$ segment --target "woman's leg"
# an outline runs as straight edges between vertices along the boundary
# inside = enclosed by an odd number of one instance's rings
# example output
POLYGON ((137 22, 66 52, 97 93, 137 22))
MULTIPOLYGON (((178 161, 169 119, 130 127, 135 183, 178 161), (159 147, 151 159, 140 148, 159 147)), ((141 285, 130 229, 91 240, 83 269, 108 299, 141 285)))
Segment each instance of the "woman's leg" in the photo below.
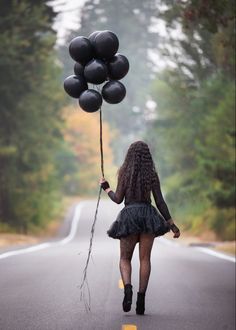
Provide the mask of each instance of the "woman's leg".
POLYGON ((129 284, 131 284, 131 273, 132 269, 131 262, 133 253, 135 246, 139 239, 139 234, 133 234, 126 237, 120 239, 120 262, 119 267, 120 265, 120 271, 123 282, 124 285, 129 284))
POLYGON ((139 292, 144 293, 145 293, 147 288, 151 270, 151 259, 150 261, 151 256, 151 252, 155 236, 154 234, 150 234, 142 233, 141 235, 140 233, 139 252, 140 265, 139 284, 139 292))

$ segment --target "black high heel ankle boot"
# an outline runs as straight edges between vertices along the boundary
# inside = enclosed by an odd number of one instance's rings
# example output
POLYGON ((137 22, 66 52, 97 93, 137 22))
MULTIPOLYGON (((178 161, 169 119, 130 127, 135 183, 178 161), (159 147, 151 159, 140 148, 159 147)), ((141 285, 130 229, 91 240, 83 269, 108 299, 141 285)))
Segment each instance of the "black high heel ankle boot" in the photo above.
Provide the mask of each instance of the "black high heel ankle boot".
POLYGON ((130 284, 126 284, 124 287, 124 294, 123 305, 122 303, 124 312, 129 312, 131 310, 132 300, 133 293, 132 289, 132 285, 130 284))
POLYGON ((145 310, 145 291, 144 293, 142 292, 138 292, 137 295, 136 310, 136 314, 143 315, 145 310))

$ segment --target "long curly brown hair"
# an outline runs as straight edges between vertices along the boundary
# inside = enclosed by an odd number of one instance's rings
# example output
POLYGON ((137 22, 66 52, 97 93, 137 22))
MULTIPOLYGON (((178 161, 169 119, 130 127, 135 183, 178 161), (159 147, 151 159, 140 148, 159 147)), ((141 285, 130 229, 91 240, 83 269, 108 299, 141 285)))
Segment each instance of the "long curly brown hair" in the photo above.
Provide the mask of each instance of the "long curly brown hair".
POLYGON ((131 194, 134 196, 141 196, 145 199, 148 197, 152 188, 152 184, 155 182, 159 182, 159 178, 148 146, 145 142, 141 141, 133 142, 128 149, 124 162, 120 168, 118 172, 118 178, 126 188, 130 190, 131 194))

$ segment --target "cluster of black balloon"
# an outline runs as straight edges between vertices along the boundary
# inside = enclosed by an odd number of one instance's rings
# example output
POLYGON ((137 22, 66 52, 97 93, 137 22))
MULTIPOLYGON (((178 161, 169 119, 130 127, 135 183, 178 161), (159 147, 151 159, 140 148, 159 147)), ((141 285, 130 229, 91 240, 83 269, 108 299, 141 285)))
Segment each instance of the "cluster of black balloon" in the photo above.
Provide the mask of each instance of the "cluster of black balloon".
POLYGON ((127 58, 117 52, 119 45, 118 37, 112 32, 107 30, 105 31, 95 31, 87 38, 83 36, 79 36, 75 38, 70 42, 69 49, 70 56, 76 61, 74 68, 74 74, 66 78, 64 82, 64 89, 71 97, 79 99, 80 107, 87 112, 95 112, 101 107, 103 100, 111 104, 116 104, 122 101, 127 93, 124 85, 119 80, 123 78, 127 73, 129 69, 129 63, 127 58), (101 95, 99 88, 95 89, 88 88, 88 83, 96 85, 102 84, 102 83, 106 82, 101 89, 101 95))

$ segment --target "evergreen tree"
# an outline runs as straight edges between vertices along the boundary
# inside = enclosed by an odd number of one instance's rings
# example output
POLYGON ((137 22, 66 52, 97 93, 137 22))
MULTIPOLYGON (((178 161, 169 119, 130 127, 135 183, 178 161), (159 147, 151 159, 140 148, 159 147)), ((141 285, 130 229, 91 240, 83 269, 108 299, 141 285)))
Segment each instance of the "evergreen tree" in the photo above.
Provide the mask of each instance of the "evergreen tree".
POLYGON ((33 226, 41 225, 49 219, 54 211, 54 207, 56 192, 55 166, 54 161, 56 151, 60 148, 61 134, 61 122, 59 107, 62 100, 61 93, 61 87, 58 83, 60 72, 56 64, 54 48, 56 36, 52 28, 55 14, 46 1, 15 0, 11 1, 1 1, 0 22, 0 69, 1 75, 0 96, 1 100, 0 111, 0 222, 8 223, 22 231, 26 231, 33 226))
POLYGON ((234 225, 234 210, 235 190, 234 186, 235 170, 235 154, 234 150, 235 142, 235 90, 234 79, 235 73, 234 42, 234 5, 232 1, 165 1, 166 6, 159 18, 164 20, 169 31, 179 26, 180 37, 175 39, 166 35, 167 54, 176 67, 165 69, 158 77, 153 85, 152 95, 158 106, 157 113, 157 120, 153 122, 148 134, 151 144, 156 147, 156 157, 160 164, 161 174, 166 178, 165 182, 168 189, 167 199, 172 203, 177 214, 181 217, 187 228, 210 227, 222 238, 233 239, 234 225), (174 47, 168 52, 170 43, 174 47), (209 214, 209 209, 215 210, 209 214))

